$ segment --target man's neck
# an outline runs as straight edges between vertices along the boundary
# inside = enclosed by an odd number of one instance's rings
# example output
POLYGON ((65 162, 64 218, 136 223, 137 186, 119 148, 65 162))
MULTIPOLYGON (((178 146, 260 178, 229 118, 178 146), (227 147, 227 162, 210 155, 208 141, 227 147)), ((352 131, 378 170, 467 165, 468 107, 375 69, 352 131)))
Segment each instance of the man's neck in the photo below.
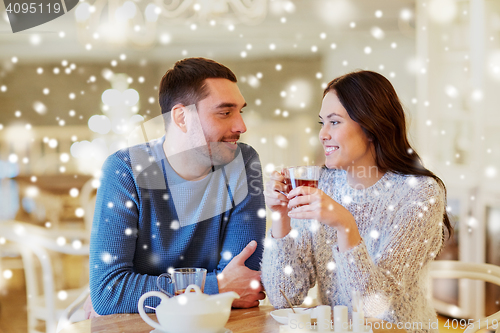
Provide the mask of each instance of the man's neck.
POLYGON ((200 180, 206 177, 212 170, 212 164, 209 158, 197 154, 194 150, 177 153, 173 154, 169 153, 166 146, 167 140, 164 141, 163 148, 164 152, 169 164, 176 173, 182 178, 186 180, 193 181, 200 180))

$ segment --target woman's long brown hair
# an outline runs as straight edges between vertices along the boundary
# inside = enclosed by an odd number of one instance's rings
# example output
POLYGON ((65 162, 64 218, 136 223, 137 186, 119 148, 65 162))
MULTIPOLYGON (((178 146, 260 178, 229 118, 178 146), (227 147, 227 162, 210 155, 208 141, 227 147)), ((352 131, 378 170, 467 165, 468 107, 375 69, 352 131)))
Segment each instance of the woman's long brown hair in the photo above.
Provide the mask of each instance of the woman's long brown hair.
MULTIPOLYGON (((420 157, 411 146, 407 138, 406 121, 403 107, 391 83, 383 75, 370 71, 357 71, 339 77, 331 81, 324 91, 323 97, 330 91, 335 91, 340 102, 351 118, 359 124, 369 139, 371 139, 375 149, 376 166, 383 171, 389 171, 400 174, 422 176, 427 176, 432 178, 443 187, 445 194, 445 208, 446 206, 446 188, 442 180, 424 166, 420 157)), ((453 231, 446 209, 443 213, 443 222, 447 229, 450 237, 453 231)))

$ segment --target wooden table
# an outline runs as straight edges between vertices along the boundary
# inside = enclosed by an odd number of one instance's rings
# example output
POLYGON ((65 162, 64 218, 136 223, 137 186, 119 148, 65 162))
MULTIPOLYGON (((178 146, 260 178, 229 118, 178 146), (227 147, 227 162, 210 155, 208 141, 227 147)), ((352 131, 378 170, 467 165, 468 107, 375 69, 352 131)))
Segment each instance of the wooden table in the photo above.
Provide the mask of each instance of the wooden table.
MULTIPOLYGON (((100 332, 113 333, 149 333, 154 329, 146 324, 138 314, 113 314, 99 317, 79 322, 71 325, 59 333, 96 333, 100 332)), ((279 333, 279 328, 280 324, 273 319, 269 313, 275 309, 271 306, 262 306, 249 309, 233 309, 228 322, 225 327, 235 333, 279 333)), ((374 333, 406 333, 406 331, 395 329, 391 330, 373 329, 374 333)), ((156 321, 156 315, 152 313, 148 315, 156 321)))

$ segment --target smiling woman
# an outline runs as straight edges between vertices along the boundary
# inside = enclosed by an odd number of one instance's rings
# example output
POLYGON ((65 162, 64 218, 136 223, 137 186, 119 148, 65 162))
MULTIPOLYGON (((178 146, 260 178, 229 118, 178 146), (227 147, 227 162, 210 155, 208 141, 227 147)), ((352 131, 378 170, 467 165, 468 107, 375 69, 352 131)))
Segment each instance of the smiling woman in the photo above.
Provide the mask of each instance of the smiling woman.
POLYGON ((359 124, 351 118, 346 110, 340 102, 335 91, 330 91, 324 96, 322 107, 319 115, 321 127, 319 136, 325 150, 325 165, 329 168, 348 170, 350 175, 363 170, 369 170, 371 166, 376 166, 375 159, 374 147, 371 143, 372 139, 368 138, 359 124))
MULTIPOLYGON (((286 196, 280 192, 284 190, 283 176, 275 171, 266 187, 266 204, 280 216, 274 219, 262 265, 262 280, 272 304, 276 307, 287 307, 286 302, 278 291, 282 288, 293 304, 301 304, 311 288, 318 282, 320 303, 332 305, 348 305, 357 311, 363 311, 368 316, 392 322, 419 322, 423 325, 436 321, 436 314, 427 298, 428 266, 443 246, 444 225, 451 231, 451 227, 445 210, 446 190, 441 180, 423 166, 418 155, 408 143, 403 108, 390 82, 377 72, 359 71, 336 78, 327 85, 319 115, 321 127, 319 134, 325 153, 325 167, 319 181, 319 189, 302 186, 293 190, 286 196), (362 303, 355 302, 351 297, 354 290, 361 293, 362 303)), ((434 331, 434 327, 419 327, 413 331, 434 331)))

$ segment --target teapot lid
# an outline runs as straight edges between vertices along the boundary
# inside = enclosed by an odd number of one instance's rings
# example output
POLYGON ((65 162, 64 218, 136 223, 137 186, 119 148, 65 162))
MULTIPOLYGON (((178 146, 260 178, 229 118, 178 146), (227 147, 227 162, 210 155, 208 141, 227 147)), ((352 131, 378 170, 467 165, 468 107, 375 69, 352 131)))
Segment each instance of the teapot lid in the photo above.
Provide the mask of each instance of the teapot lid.
POLYGON ((157 310, 173 312, 178 313, 184 313, 188 310, 190 314, 208 313, 214 310, 210 308, 210 302, 205 302, 210 296, 202 292, 200 288, 196 285, 192 284, 186 288, 184 293, 169 299, 163 301, 158 305, 157 310))

